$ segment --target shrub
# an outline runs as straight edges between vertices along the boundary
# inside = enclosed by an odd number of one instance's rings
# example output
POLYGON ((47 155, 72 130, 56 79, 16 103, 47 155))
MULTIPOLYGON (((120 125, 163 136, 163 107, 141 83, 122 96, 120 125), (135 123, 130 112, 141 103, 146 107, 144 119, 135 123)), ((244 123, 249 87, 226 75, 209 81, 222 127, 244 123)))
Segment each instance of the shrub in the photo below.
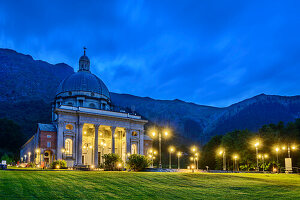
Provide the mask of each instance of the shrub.
POLYGON ((117 166, 117 164, 122 162, 121 157, 120 159, 119 155, 112 153, 108 154, 105 154, 103 157, 105 161, 104 162, 104 170, 113 171, 118 169, 117 166))
POLYGON ((66 169, 67 168, 67 164, 65 160, 57 160, 51 163, 51 168, 54 169, 66 169))
POLYGON ((33 162, 29 162, 31 163, 28 163, 26 167, 35 168, 36 166, 37 165, 33 162))
POLYGON ((129 169, 133 170, 134 171, 139 171, 143 170, 149 166, 150 164, 150 160, 145 156, 143 155, 133 154, 128 157, 128 159, 127 164, 129 169))

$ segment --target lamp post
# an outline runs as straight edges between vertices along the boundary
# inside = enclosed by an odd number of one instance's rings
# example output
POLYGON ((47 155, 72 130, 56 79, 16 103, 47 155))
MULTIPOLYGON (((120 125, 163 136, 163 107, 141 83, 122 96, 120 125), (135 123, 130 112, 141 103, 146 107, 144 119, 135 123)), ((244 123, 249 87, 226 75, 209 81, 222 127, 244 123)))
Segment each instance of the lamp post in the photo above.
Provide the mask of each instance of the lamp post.
MULTIPOLYGON (((294 150, 296 149, 296 146, 294 145, 291 146, 291 148, 289 143, 287 146, 288 156, 288 158, 291 158, 291 149, 294 150)), ((286 150, 286 147, 284 146, 283 145, 282 150, 286 150)))
POLYGON ((169 149, 169 169, 173 168, 171 166, 171 156, 174 151, 175 151, 174 147, 171 146, 169 149))
POLYGON ((177 153, 178 161, 178 169, 180 169, 180 158, 182 154, 183 153, 179 152, 177 153))
POLYGON ((237 163, 238 155, 236 154, 233 156, 234 160, 234 171, 238 171, 237 168, 237 163))
POLYGON ((25 153, 24 157, 24 159, 25 157, 24 162, 26 162, 26 159, 27 155, 25 153))
POLYGON ((41 158, 40 149, 36 149, 37 157, 39 156, 40 157, 39 162, 40 166, 41 164, 41 158))
POLYGON ((198 162, 199 164, 198 159, 198 153, 195 153, 195 160, 197 161, 196 166, 198 171, 198 162))
MULTIPOLYGON (((159 143, 159 168, 162 168, 162 152, 161 147, 162 143, 161 145, 162 141, 161 142, 162 138, 162 134, 161 131, 158 131, 159 143)), ((169 134, 166 130, 164 134, 165 136, 166 138, 169 134)), ((152 132, 152 136, 154 137, 156 136, 156 132, 152 132)))
POLYGON ((261 158, 263 163, 263 173, 265 170, 264 171, 265 166, 265 159, 269 158, 268 157, 268 155, 266 154, 262 154, 264 155, 259 155, 259 158, 261 158))
POLYGON ((31 162, 31 152, 28 152, 28 161, 31 162))
POLYGON ((279 160, 278 156, 279 152, 279 148, 277 147, 275 148, 277 160, 277 167, 279 164, 279 160))
POLYGON ((219 155, 222 155, 223 159, 223 170, 226 171, 226 155, 225 150, 220 150, 219 153, 219 155))
POLYGON ((256 154, 257 166, 256 171, 259 171, 258 162, 258 150, 259 142, 256 142, 254 145, 256 149, 256 154))

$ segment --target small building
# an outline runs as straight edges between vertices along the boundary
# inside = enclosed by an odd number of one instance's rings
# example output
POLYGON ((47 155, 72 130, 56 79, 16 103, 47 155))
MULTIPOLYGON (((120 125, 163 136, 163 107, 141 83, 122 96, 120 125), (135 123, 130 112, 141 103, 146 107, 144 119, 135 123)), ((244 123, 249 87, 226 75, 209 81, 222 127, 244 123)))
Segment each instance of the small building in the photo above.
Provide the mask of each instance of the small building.
POLYGON ((38 124, 36 133, 22 146, 20 153, 21 161, 28 162, 34 162, 37 164, 49 164, 55 160, 63 159, 67 161, 68 167, 93 165, 98 166, 103 163, 102 155, 110 153, 116 153, 125 161, 128 154, 145 154, 148 148, 152 146, 152 139, 145 135, 144 125, 148 122, 140 116, 115 109, 112 104, 109 91, 104 83, 95 75, 90 72, 90 61, 84 50, 84 54, 79 61, 79 70, 62 81, 58 88, 52 107, 52 124, 38 124))

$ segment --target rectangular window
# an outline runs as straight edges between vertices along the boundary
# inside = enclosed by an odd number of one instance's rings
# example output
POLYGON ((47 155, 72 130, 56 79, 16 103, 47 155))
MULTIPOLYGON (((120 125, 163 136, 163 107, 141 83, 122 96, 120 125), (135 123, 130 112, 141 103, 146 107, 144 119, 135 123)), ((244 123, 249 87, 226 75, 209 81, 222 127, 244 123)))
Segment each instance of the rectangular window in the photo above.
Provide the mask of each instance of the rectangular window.
POLYGON ((51 135, 47 135, 47 138, 51 138, 51 135))
POLYGON ((50 148, 51 146, 51 142, 47 142, 47 147, 50 148))

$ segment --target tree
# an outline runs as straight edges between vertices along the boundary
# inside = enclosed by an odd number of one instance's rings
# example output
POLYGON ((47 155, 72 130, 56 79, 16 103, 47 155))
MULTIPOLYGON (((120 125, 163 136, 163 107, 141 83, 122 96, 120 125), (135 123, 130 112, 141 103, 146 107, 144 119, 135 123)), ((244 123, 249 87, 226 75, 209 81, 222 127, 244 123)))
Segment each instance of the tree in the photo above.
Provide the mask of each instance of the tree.
POLYGON ((0 156, 1 156, 6 153, 6 154, 15 153, 13 154, 18 154, 20 148, 24 141, 20 126, 13 121, 3 118, 5 119, 0 119, 0 156))

